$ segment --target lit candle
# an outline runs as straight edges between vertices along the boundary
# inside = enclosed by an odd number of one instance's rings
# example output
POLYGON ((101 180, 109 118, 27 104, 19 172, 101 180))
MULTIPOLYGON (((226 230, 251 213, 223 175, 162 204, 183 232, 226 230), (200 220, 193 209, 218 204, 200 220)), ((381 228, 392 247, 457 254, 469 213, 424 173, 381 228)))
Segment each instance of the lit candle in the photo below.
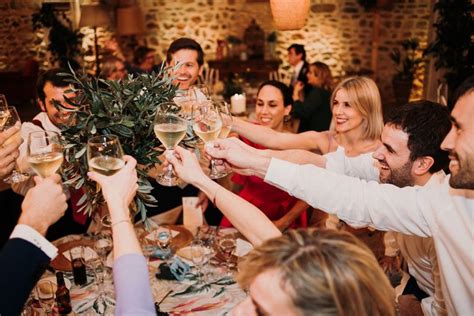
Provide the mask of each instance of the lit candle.
POLYGON ((236 114, 240 114, 245 113, 246 109, 246 98, 245 94, 233 94, 235 95, 231 96, 231 109, 232 113, 236 114))

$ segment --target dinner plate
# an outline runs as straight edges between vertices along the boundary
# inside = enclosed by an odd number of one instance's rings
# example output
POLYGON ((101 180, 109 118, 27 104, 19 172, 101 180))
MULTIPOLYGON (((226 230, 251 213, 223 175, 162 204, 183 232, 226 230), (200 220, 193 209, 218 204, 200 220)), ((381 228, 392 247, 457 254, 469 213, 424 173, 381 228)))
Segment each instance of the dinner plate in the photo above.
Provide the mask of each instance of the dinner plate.
POLYGON ((52 260, 50 265, 55 269, 61 271, 72 271, 72 266, 70 261, 63 253, 73 248, 80 246, 84 246, 93 249, 94 244, 94 240, 86 239, 77 239, 57 245, 58 250, 58 254, 54 260, 52 260))

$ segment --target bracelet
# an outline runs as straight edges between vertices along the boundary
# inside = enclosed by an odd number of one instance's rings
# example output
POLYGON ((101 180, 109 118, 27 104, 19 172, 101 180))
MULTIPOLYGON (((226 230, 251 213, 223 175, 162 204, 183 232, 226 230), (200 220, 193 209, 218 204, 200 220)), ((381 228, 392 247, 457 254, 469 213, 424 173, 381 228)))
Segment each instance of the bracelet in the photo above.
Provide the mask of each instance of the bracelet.
POLYGON ((129 219, 123 219, 121 220, 120 220, 114 223, 112 223, 111 227, 113 227, 121 223, 125 223, 126 222, 131 223, 129 219))
POLYGON ((216 190, 215 189, 214 195, 212 201, 213 205, 216 206, 216 200, 217 194, 218 192, 221 187, 219 184, 216 190))

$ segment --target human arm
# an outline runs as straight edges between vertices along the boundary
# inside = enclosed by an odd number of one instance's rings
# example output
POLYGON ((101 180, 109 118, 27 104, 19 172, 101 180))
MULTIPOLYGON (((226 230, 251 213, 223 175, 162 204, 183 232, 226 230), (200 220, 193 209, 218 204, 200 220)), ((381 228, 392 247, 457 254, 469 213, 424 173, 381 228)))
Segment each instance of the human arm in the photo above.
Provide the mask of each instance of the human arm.
POLYGON ((308 204, 300 200, 297 200, 295 204, 287 213, 277 220, 273 221, 273 222, 278 229, 283 232, 284 231, 305 211, 309 207, 308 204))
POLYGON ((62 190, 58 174, 46 179, 36 178, 37 185, 28 192, 22 204, 22 213, 18 222, 9 239, 0 252, 0 314, 11 315, 19 315, 24 304, 38 279, 43 273, 50 260, 56 256, 57 248, 44 238, 47 228, 62 216, 67 207, 66 198, 62 190))
POLYGON ((229 220, 252 244, 257 245, 270 238, 276 237, 282 234, 271 221, 257 208, 245 200, 226 189, 210 179, 203 173, 195 156, 188 151, 178 146, 175 150, 176 156, 170 155, 166 157, 173 165, 176 172, 181 179, 196 186, 207 195, 229 220))
POLYGON ((352 226, 359 227, 370 226, 380 230, 391 230, 423 237, 431 236, 431 231, 423 212, 421 208, 423 204, 430 205, 430 201, 426 200, 424 194, 420 194, 421 189, 413 187, 398 188, 392 185, 376 183, 336 174, 321 168, 309 165, 297 165, 276 159, 272 159, 270 163, 263 161, 258 162, 261 166, 254 166, 261 173, 266 172, 265 181, 276 186, 294 196, 305 201, 313 207, 318 208, 332 214, 336 214, 340 218, 352 226))
POLYGON ((136 168, 136 160, 130 156, 124 156, 125 166, 118 172, 111 176, 105 176, 95 172, 89 172, 88 176, 93 180, 100 184, 103 194, 108 206, 111 218, 114 252, 114 264, 113 269, 114 281, 116 292, 116 315, 122 315, 138 314, 143 315, 152 315, 155 313, 151 291, 148 276, 148 270, 146 261, 142 254, 141 248, 133 227, 129 212, 129 206, 138 189, 136 168), (133 271, 133 278, 130 278, 130 271, 133 271))
POLYGON ((297 134, 278 132, 268 127, 253 124, 240 119, 234 119, 232 130, 242 136, 253 142, 264 146, 268 148, 281 150, 286 149, 302 149, 320 151, 325 148, 327 148, 327 137, 324 132, 320 133, 312 131, 297 134))

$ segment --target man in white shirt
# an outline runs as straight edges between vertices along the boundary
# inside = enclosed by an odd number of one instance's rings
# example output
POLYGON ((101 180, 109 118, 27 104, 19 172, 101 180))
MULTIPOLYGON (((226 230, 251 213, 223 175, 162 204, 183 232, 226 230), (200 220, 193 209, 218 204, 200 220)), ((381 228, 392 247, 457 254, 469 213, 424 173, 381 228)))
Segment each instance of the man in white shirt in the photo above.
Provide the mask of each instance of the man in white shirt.
MULTIPOLYGON (((31 122, 24 122, 21 127, 21 134, 23 142, 19 148, 20 154, 17 161, 20 170, 27 171, 30 175, 34 175, 34 171, 31 169, 27 160, 27 151, 28 137, 29 133, 33 132, 46 130, 61 133, 61 126, 69 123, 70 112, 56 107, 54 103, 59 103, 63 108, 74 108, 65 101, 65 97, 70 98, 74 97, 74 92, 65 93, 71 88, 70 83, 65 80, 65 77, 58 75, 62 72, 68 72, 64 69, 55 69, 51 69, 41 74, 38 80, 36 88, 37 96, 37 102, 42 111, 34 117, 31 122)), ((78 209, 77 202, 83 194, 70 192, 70 206, 64 217, 49 229, 47 236, 48 240, 54 240, 68 234, 86 232, 88 225, 88 219, 85 214, 76 212, 73 210, 78 209)), ((26 181, 12 185, 12 189, 18 194, 25 195, 34 184, 33 177, 26 181)))
POLYGON ((422 188, 418 187, 398 188, 392 185, 375 183, 335 174, 329 171, 311 165, 298 165, 272 158, 263 157, 249 151, 242 155, 242 150, 225 148, 225 141, 218 141, 222 146, 219 152, 209 151, 215 158, 223 158, 237 169, 246 174, 265 176, 265 181, 279 187, 315 207, 337 215, 341 219, 354 226, 372 226, 378 229, 398 232, 423 237, 432 237, 437 251, 441 275, 441 284, 447 310, 449 315, 470 315, 474 308, 473 279, 474 253, 472 249, 473 239, 474 211, 474 81, 471 77, 460 87, 452 115, 452 128, 440 147, 449 152, 451 176, 441 179, 433 179, 433 183, 422 188))
POLYGON ((7 242, 0 252, 0 315, 19 315, 23 306, 35 284, 46 268, 49 263, 57 254, 57 248, 44 238, 48 227, 62 217, 67 207, 65 195, 62 188, 59 175, 54 175, 45 179, 35 177, 36 186, 30 189, 26 195, 22 205, 22 212, 17 224, 7 242))
POLYGON ((304 45, 298 44, 292 44, 287 48, 288 54, 288 62, 292 68, 292 74, 290 82, 290 87, 292 92, 294 87, 298 81, 304 84, 304 93, 303 98, 308 92, 311 88, 307 82, 307 73, 309 69, 309 65, 306 61, 306 53, 304 45))

